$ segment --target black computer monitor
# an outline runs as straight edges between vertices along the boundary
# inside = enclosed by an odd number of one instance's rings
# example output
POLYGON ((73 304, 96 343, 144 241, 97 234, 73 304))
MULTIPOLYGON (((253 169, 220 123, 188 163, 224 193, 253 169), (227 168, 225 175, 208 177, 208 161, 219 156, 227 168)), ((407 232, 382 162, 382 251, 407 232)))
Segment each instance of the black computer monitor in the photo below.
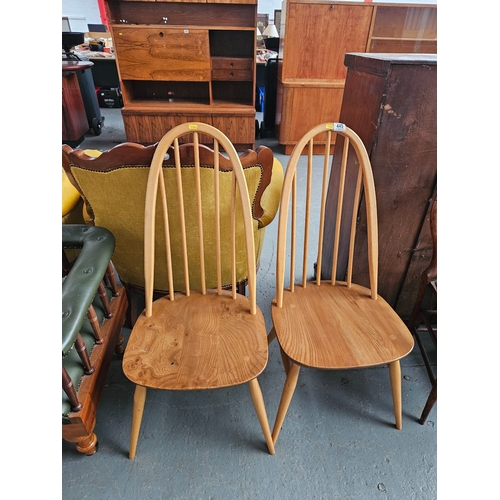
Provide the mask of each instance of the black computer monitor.
POLYGON ((91 32, 107 32, 108 30, 106 25, 102 24, 88 24, 88 31, 91 32))

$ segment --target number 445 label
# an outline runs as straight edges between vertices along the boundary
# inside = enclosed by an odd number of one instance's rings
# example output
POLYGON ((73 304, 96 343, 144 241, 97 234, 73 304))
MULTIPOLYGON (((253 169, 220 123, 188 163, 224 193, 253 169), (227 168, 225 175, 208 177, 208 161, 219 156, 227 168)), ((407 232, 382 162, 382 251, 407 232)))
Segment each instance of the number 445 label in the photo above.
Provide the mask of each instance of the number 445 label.
POLYGON ((335 131, 336 132, 342 132, 346 130, 346 128, 345 124, 341 123, 329 123, 326 125, 326 129, 335 131))

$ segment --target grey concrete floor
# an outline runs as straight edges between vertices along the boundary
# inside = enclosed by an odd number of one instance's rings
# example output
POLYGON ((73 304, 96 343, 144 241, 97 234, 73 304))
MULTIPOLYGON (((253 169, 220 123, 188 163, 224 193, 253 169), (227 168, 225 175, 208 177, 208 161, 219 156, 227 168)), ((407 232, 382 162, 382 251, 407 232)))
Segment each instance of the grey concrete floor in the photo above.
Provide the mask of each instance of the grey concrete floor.
MULTIPOLYGON (((99 440, 98 453, 89 457, 79 454, 72 443, 62 441, 62 498, 67 499, 205 499, 231 500, 314 499, 370 500, 437 499, 437 403, 424 426, 417 423, 431 387, 419 352, 416 346, 412 353, 402 360, 403 430, 395 429, 388 370, 384 367, 345 371, 321 371, 302 369, 298 385, 277 443, 275 456, 269 455, 246 386, 214 391, 180 392, 148 391, 144 415, 135 460, 128 460, 128 448, 134 386, 123 374, 120 359, 113 359, 99 406, 95 431, 99 440)), ((258 304, 265 316, 267 328, 271 328, 270 304, 274 295, 275 279, 275 256, 277 219, 267 229, 258 276, 258 304)), ((259 378, 272 428, 285 378, 278 346, 275 340, 270 346, 268 366, 259 378)), ((105 122, 100 137, 89 133, 79 147, 104 150, 126 141, 119 109, 104 109, 105 122)), ((256 145, 267 144, 286 168, 287 159, 275 138, 258 139, 256 145)), ((123 330, 127 340, 129 331, 123 330)))

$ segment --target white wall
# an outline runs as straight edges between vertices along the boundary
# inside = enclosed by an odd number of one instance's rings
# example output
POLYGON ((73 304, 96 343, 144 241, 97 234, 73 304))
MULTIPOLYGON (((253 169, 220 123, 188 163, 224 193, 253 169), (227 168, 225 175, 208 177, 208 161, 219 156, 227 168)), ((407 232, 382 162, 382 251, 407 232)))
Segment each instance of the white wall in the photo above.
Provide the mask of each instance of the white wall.
POLYGON ((274 10, 281 10, 282 0, 258 0, 258 6, 257 10, 259 14, 269 14, 269 21, 274 23, 274 10))
POLYGON ((62 16, 66 16, 70 18, 71 30, 74 31, 81 31, 85 32, 88 31, 87 24, 102 24, 97 0, 62 0, 62 16))

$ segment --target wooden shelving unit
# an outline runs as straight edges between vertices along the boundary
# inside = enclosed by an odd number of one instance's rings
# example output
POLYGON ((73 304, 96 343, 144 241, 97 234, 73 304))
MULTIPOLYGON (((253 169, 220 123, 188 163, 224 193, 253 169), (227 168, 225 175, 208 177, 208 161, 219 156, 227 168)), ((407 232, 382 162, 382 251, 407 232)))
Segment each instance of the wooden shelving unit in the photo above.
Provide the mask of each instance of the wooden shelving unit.
MULTIPOLYGON (((437 5, 425 4, 397 4, 342 2, 323 0, 284 0, 282 9, 280 32, 280 46, 278 68, 278 83, 276 109, 276 131, 279 142, 283 145, 285 154, 289 154, 302 135, 318 123, 339 120, 347 69, 344 63, 345 53, 352 52, 437 53, 437 5)), ((318 152, 322 147, 320 140, 316 146, 318 152)))
POLYGON ((255 147, 255 30, 257 15, 257 0, 242 0, 222 2, 212 0, 175 2, 131 0, 107 0, 108 9, 124 103, 122 112, 127 140, 146 144, 156 142, 173 126, 188 121, 199 121, 213 125, 225 133, 239 150, 255 147))

